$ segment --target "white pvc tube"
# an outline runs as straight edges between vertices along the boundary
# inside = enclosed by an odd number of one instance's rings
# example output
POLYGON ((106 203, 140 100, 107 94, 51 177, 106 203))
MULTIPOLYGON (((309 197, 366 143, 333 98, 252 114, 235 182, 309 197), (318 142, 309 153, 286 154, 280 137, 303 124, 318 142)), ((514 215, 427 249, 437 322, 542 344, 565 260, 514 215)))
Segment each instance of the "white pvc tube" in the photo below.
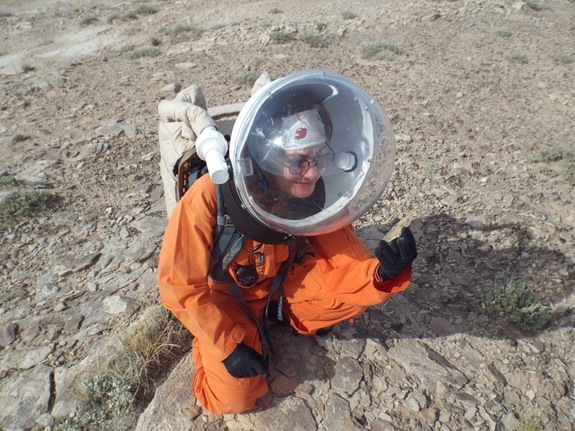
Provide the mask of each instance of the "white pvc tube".
POLYGON ((199 157, 206 162, 210 179, 216 184, 223 184, 229 180, 229 174, 225 158, 228 148, 227 142, 222 134, 213 127, 208 127, 201 132, 196 142, 196 150, 199 157))
POLYGON ((209 149, 205 155, 205 159, 210 177, 213 183, 218 184, 222 184, 226 183, 229 179, 229 175, 226 164, 225 159, 221 151, 217 148, 209 149))

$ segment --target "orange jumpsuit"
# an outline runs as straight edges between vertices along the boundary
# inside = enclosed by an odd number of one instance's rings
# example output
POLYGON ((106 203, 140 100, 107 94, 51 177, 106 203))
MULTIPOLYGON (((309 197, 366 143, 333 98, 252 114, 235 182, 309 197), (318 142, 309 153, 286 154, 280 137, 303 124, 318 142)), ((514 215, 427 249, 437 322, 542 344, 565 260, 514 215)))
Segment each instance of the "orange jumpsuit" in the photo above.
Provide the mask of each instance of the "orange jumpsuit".
MULTIPOLYGON (((251 409, 257 400, 268 391, 267 381, 261 376, 250 378, 233 378, 221 362, 242 342, 261 353, 262 349, 258 331, 247 311, 232 294, 228 283, 216 283, 208 279, 212 233, 215 227, 217 206, 214 186, 207 175, 202 175, 176 206, 166 230, 160 255, 158 273, 160 294, 163 303, 194 335, 192 353, 196 371, 193 381, 193 390, 200 403, 208 410, 217 414, 238 413, 251 409)), ((377 274, 379 263, 355 234, 352 226, 331 233, 307 238, 310 246, 304 256, 291 266, 284 284, 284 311, 291 325, 301 334, 312 335, 318 330, 357 316, 369 306, 384 302, 395 294, 407 288, 411 278, 411 267, 394 280, 381 281, 377 274)), ((242 289, 245 299, 258 317, 262 318, 266 299, 273 279, 281 264, 289 255, 287 246, 262 244, 258 250, 263 256, 263 263, 257 267, 258 283, 252 287, 242 289)), ((250 252, 260 243, 247 239, 232 264, 230 272, 234 278, 236 265, 249 265, 250 252)))

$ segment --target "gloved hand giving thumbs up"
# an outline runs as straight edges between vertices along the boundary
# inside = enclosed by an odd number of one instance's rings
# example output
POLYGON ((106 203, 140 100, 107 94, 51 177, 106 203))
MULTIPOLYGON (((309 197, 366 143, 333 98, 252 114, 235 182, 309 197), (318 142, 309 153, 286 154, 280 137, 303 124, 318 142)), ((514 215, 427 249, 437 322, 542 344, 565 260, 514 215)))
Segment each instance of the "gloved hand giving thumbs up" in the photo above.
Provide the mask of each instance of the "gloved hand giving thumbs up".
POLYGON ((401 230, 401 235, 388 243, 384 240, 380 241, 375 251, 376 256, 380 262, 380 266, 378 273, 382 280, 390 280, 398 276, 411 265, 417 256, 416 241, 410 229, 406 227, 401 230))

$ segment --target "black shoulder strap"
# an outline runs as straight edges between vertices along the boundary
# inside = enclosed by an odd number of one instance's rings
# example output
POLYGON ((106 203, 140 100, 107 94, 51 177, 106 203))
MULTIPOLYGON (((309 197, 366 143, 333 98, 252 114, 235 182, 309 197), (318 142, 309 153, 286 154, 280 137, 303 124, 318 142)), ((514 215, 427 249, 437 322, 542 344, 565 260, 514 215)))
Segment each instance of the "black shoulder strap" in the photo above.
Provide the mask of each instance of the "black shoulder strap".
POLYGON ((245 236, 237 231, 229 216, 227 215, 222 192, 221 185, 216 185, 217 210, 216 221, 216 227, 213 234, 213 247, 210 258, 210 276, 214 281, 225 282, 232 282, 233 280, 227 271, 233 259, 241 249, 245 240, 245 236))

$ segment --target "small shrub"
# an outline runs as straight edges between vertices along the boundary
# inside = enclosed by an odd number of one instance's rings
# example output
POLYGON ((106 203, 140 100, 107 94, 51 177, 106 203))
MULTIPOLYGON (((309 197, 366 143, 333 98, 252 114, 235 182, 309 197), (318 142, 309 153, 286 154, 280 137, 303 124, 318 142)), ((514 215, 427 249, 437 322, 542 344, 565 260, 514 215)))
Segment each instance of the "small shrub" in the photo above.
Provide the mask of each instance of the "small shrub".
POLYGON ((327 38, 323 35, 314 33, 306 32, 299 36, 299 39, 311 47, 318 48, 324 48, 328 46, 327 38))
POLYGON ((276 7, 274 8, 272 8, 269 13, 272 14, 278 14, 283 13, 282 10, 276 7))
POLYGON ((379 54, 382 50, 383 49, 380 43, 369 43, 367 44, 362 46, 361 49, 361 57, 365 59, 373 58, 374 57, 379 54))
POLYGON ((149 395, 153 393, 155 379, 160 373, 168 370, 175 359, 182 356, 185 351, 189 349, 191 336, 185 327, 180 323, 162 306, 150 306, 142 313, 133 327, 127 327, 127 322, 121 322, 116 330, 122 344, 116 351, 110 352, 110 360, 102 367, 105 371, 93 375, 82 383, 81 400, 73 416, 56 424, 53 431, 105 431, 110 430, 127 431, 125 424, 134 414, 133 406, 143 399, 149 400, 149 395))
POLYGON ((430 161, 426 166, 425 169, 428 173, 435 174, 437 174, 441 172, 442 171, 442 167, 438 162, 434 161, 430 161))
POLYGON ((296 39, 296 36, 292 33, 279 30, 275 30, 270 33, 270 41, 276 44, 282 44, 287 43, 296 39))
POLYGON ((562 171, 566 181, 572 186, 575 186, 575 158, 567 158, 564 162, 562 171))
POLYGON ((137 14, 154 14, 158 12, 158 10, 154 7, 150 5, 144 4, 143 4, 133 11, 137 14))
POLYGON ((258 77, 258 76, 257 72, 252 71, 248 71, 242 73, 235 78, 234 82, 239 85, 243 85, 251 87, 253 87, 254 84, 258 77))
POLYGON ((497 32, 497 35, 501 37, 507 38, 512 36, 512 32, 511 31, 506 29, 502 29, 497 32))
POLYGON ((532 9, 536 11, 540 11, 546 8, 545 7, 545 6, 539 2, 534 0, 526 0, 525 3, 525 5, 532 9))
POLYGON ((544 149, 539 151, 530 157, 533 162, 552 162, 557 161, 563 159, 565 154, 565 150, 561 148, 550 148, 544 149))
POLYGON ((556 62, 558 63, 565 64, 565 65, 573 63, 573 58, 571 55, 567 54, 559 54, 556 58, 556 62))
POLYGON ((126 411, 130 406, 134 400, 130 387, 125 381, 119 378, 107 375, 96 375, 84 382, 83 386, 85 393, 85 406, 87 410, 93 410, 103 412, 107 417, 112 416, 116 416, 126 411))
POLYGON ((187 41, 191 39, 198 39, 202 35, 203 31, 195 26, 187 24, 178 24, 174 26, 166 29, 162 29, 161 32, 168 35, 170 38, 170 42, 172 45, 187 41))
POLYGON ((150 45, 155 46, 160 46, 162 43, 161 39, 158 38, 154 36, 153 36, 149 38, 149 41, 150 45))
POLYGON ((97 18, 96 18, 92 16, 88 16, 81 19, 80 24, 82 26, 90 25, 91 24, 97 21, 97 18))
POLYGON ((514 431, 539 431, 540 427, 538 423, 532 420, 528 419, 522 418, 514 429, 514 431))
POLYGON ((121 20, 121 15, 117 14, 112 14, 114 15, 109 16, 106 21, 108 24, 112 24, 113 22, 117 20, 121 20))
POLYGON ((108 368, 110 374, 125 381, 128 386, 132 388, 134 394, 138 396, 144 396, 149 393, 153 386, 154 378, 162 369, 165 365, 189 348, 189 331, 165 309, 159 306, 147 308, 141 315, 135 328, 131 329, 119 328, 118 333, 123 346, 113 355, 108 368))
POLYGON ((82 400, 71 417, 53 427, 55 431, 76 431, 104 429, 111 429, 107 422, 119 417, 127 411, 134 402, 134 397, 130 388, 123 379, 118 378, 105 374, 103 375, 97 374, 83 382, 82 389, 83 389, 82 400))
POLYGON ((135 49, 128 54, 128 58, 131 59, 136 59, 146 57, 155 57, 161 54, 161 50, 156 47, 145 47, 143 48, 135 49))
POLYGON ((130 11, 122 16, 121 19, 123 21, 135 20, 138 19, 138 15, 136 11, 130 11))
POLYGON ((124 53, 130 52, 135 51, 133 50, 137 47, 133 44, 129 44, 121 47, 120 51, 124 53))
POLYGON ((7 175, 2 175, 4 176, 0 176, 0 188, 7 188, 15 186, 19 183, 18 182, 14 177, 15 176, 7 175))
MULTIPOLYGON (((561 161, 561 171, 567 183, 572 186, 575 186, 575 150, 569 150, 562 148, 547 148, 539 151, 529 158, 531 162, 540 163, 544 162, 549 163, 561 161)), ((543 167, 539 170, 544 173, 548 173, 552 176, 557 176, 557 173, 552 169, 548 167, 543 167)))
POLYGON ((544 166, 539 169, 539 172, 548 177, 553 178, 557 177, 559 174, 553 169, 549 167, 545 166, 544 166))
POLYGON ((345 20, 349 20, 354 19, 358 16, 353 12, 349 11, 344 11, 342 14, 342 18, 345 20))
POLYGON ((26 218, 31 217, 48 209, 55 202, 56 197, 50 193, 43 191, 20 191, 7 194, 0 202, 0 227, 4 228, 12 226, 26 218))
POLYGON ((374 43, 369 43, 362 46, 361 51, 361 57, 365 59, 372 58, 379 55, 383 51, 387 51, 392 52, 395 54, 402 54, 403 50, 397 45, 393 43, 381 42, 376 42, 374 43))
POLYGON ((503 282, 495 282, 487 284, 481 289, 480 296, 480 307, 481 311, 488 315, 501 317, 508 321, 517 325, 523 329, 528 330, 539 330, 545 327, 551 318, 549 308, 540 302, 535 294, 529 290, 523 281, 511 278, 503 282))
POLYGON ((508 56, 507 57, 508 61, 515 63, 524 64, 530 63, 529 62, 529 60, 527 56, 523 54, 512 54, 508 56))

